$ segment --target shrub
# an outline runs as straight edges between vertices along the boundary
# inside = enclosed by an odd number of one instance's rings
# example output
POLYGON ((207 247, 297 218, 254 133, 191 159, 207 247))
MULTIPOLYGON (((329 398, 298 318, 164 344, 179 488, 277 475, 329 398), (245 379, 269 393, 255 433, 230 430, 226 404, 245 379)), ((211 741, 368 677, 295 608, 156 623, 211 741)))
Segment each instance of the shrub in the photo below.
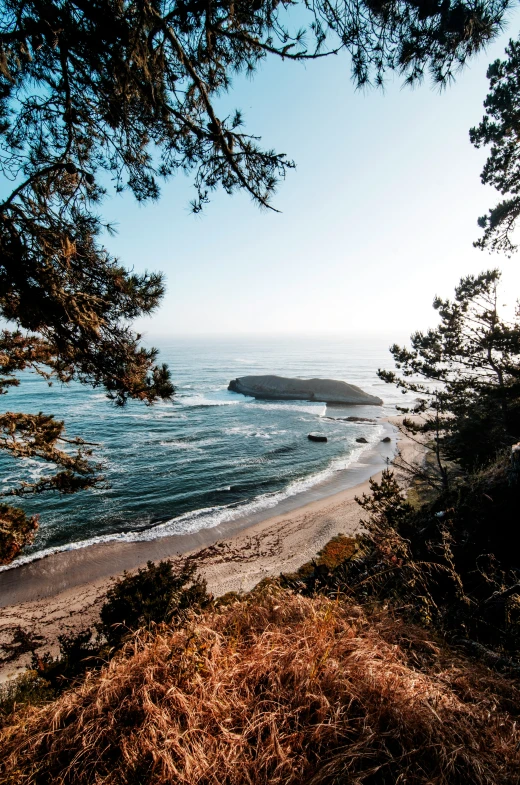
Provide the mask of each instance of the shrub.
POLYGON ((163 561, 155 565, 149 561, 147 567, 139 570, 133 575, 126 574, 110 588, 100 614, 101 620, 97 626, 97 635, 90 629, 81 630, 75 634, 58 636, 59 654, 55 658, 48 652, 41 655, 33 654, 31 668, 56 691, 61 691, 73 682, 80 680, 86 671, 100 668, 121 646, 127 637, 138 629, 163 622, 170 624, 185 618, 188 610, 203 607, 210 602, 205 582, 195 575, 196 567, 192 564, 185 564, 176 574, 170 561, 163 561))
POLYGON ((43 678, 35 670, 29 670, 16 678, 11 680, 0 686, 0 728, 6 720, 15 710, 28 705, 37 705, 51 701, 55 696, 55 692, 49 682, 43 678))
POLYGON ((100 666, 105 663, 107 652, 103 652, 103 646, 99 639, 95 641, 91 629, 85 629, 71 635, 62 635, 58 636, 59 648, 59 655, 54 658, 48 652, 41 655, 34 653, 31 666, 38 675, 44 679, 56 690, 64 689, 68 684, 82 676, 88 670, 100 666))
POLYGON ((316 558, 300 566, 296 572, 280 575, 280 581, 283 586, 301 589, 304 584, 312 594, 310 587, 314 585, 318 575, 327 575, 341 565, 359 555, 360 544, 358 538, 352 537, 339 533, 333 537, 318 553, 316 558))
POLYGON ((162 561, 157 564, 149 561, 146 568, 139 569, 133 576, 126 574, 109 589, 106 600, 101 610, 98 632, 106 639, 111 646, 118 647, 129 633, 143 627, 148 627, 153 623, 172 623, 185 616, 187 610, 204 607, 211 600, 206 591, 206 582, 196 575, 196 566, 192 563, 185 563, 179 573, 175 574, 171 561, 162 561))
MULTIPOLYGON (((370 515, 365 534, 358 537, 358 548, 334 565, 317 560, 295 574, 282 577, 282 584, 309 596, 319 592, 331 597, 344 595, 366 603, 391 603, 413 621, 434 626, 452 640, 471 641, 514 653, 520 642, 520 565, 518 561, 520 534, 517 524, 517 502, 518 486, 511 483, 507 460, 501 459, 485 470, 469 475, 454 489, 434 495, 432 499, 413 507, 408 503, 390 471, 383 472, 381 483, 371 481, 371 493, 357 500, 370 515)), ((520 669, 520 663, 511 662, 513 668, 520 669)))

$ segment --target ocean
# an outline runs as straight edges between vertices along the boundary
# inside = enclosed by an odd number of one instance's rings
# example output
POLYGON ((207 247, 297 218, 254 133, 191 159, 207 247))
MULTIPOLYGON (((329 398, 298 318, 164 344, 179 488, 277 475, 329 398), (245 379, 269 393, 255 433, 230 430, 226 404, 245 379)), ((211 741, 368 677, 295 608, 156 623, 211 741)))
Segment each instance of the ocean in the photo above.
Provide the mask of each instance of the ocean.
MULTIPOLYGON (((67 497, 53 494, 16 500, 29 514, 40 513, 40 528, 34 543, 14 565, 51 553, 103 541, 148 539, 176 533, 192 532, 246 516, 257 520, 277 512, 290 502, 293 506, 351 485, 353 468, 363 466, 364 455, 390 456, 381 439, 389 431, 383 420, 395 413, 395 405, 406 400, 397 389, 378 380, 377 368, 393 369, 389 338, 363 337, 210 337, 156 339, 161 361, 168 362, 177 391, 172 402, 149 406, 131 401, 123 410, 113 406, 101 391, 75 384, 48 386, 44 379, 24 372, 21 385, 2 398, 4 410, 49 413, 66 422, 68 436, 78 436, 95 443, 94 456, 102 465, 105 487, 67 497), (314 402, 255 400, 226 390, 230 380, 240 376, 266 373, 308 378, 316 377, 342 379, 384 399, 384 406, 336 407, 314 402), (306 437, 311 430, 326 434, 328 443, 312 443, 306 437), (352 415, 375 420, 371 422, 351 422, 341 419, 352 415), (367 445, 355 441, 365 436, 367 445)), ((4 489, 21 479, 34 480, 48 473, 48 467, 32 459, 15 462, 4 455, 0 457, 0 476, 4 489)))

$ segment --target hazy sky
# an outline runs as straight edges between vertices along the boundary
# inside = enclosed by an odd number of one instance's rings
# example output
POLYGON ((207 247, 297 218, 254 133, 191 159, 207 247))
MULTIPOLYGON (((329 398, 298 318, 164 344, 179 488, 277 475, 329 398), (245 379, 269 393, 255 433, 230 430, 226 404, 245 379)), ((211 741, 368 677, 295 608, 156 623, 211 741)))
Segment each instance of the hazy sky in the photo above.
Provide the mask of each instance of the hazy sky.
POLYGON ((504 272, 505 300, 511 307, 520 292, 520 256, 489 255, 471 247, 480 233, 475 220, 497 201, 497 193, 480 185, 480 172, 487 152, 471 147, 467 130, 481 120, 487 87, 485 74, 488 63, 501 56, 508 39, 517 35, 519 14, 512 17, 505 35, 461 73, 453 86, 440 93, 426 83, 412 91, 390 77, 385 91, 356 92, 350 79, 350 62, 346 55, 303 65, 271 59, 262 66, 253 81, 237 79, 228 103, 244 111, 246 130, 262 136, 262 143, 295 159, 297 167, 280 186, 274 203, 282 214, 259 211, 244 193, 230 197, 218 191, 202 216, 192 216, 187 205, 194 194, 190 180, 182 174, 164 186, 160 202, 140 208, 129 195, 108 200, 103 207, 104 217, 118 224, 119 234, 106 244, 129 267, 164 270, 167 280, 167 293, 161 309, 152 317, 136 325, 151 336, 184 333, 312 333, 345 332, 408 333, 436 322, 431 303, 435 293, 448 297, 461 276, 499 265, 504 272))

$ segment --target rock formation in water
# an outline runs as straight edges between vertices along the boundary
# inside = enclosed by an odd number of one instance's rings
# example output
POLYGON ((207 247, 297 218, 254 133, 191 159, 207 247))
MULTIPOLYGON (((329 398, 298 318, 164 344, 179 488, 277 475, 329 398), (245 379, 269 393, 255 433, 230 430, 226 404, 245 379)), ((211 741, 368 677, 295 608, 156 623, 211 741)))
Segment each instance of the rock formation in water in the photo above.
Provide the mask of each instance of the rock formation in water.
POLYGON ((313 432, 308 434, 308 439, 315 442, 327 442, 328 440, 326 436, 322 434, 313 432))
POLYGON ((379 398, 366 393, 358 387, 345 382, 329 379, 311 379, 289 378, 272 375, 264 375, 260 376, 246 376, 235 379, 230 382, 228 389, 235 392, 261 399, 280 400, 301 400, 350 405, 382 405, 383 401, 379 398))

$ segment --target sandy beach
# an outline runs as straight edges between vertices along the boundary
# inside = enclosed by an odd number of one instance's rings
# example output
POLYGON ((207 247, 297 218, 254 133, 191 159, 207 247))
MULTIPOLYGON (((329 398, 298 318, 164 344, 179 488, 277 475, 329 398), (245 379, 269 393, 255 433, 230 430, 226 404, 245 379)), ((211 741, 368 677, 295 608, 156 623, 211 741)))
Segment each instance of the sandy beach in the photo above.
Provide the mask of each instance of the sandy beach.
MULTIPOLYGON (((0 573, 0 645, 10 640, 16 626, 41 636, 41 651, 57 652, 57 637, 61 634, 74 632, 96 622, 108 585, 125 570, 129 571, 143 565, 149 560, 171 559, 180 561, 187 558, 195 561, 208 584, 208 589, 216 596, 232 591, 248 591, 264 577, 294 570, 313 557, 335 534, 353 535, 363 527, 363 512, 354 498, 369 491, 369 478, 354 486, 288 511, 273 515, 242 530, 234 526, 203 530, 195 534, 179 535, 141 542, 126 543, 112 542, 61 553, 0 573)), ((407 462, 419 460, 421 452, 420 446, 400 435, 396 429, 392 443, 407 462)), ((11 678, 27 665, 31 655, 25 655, 0 667, 0 681, 11 678)), ((376 480, 380 475, 380 471, 372 475, 376 480)))

